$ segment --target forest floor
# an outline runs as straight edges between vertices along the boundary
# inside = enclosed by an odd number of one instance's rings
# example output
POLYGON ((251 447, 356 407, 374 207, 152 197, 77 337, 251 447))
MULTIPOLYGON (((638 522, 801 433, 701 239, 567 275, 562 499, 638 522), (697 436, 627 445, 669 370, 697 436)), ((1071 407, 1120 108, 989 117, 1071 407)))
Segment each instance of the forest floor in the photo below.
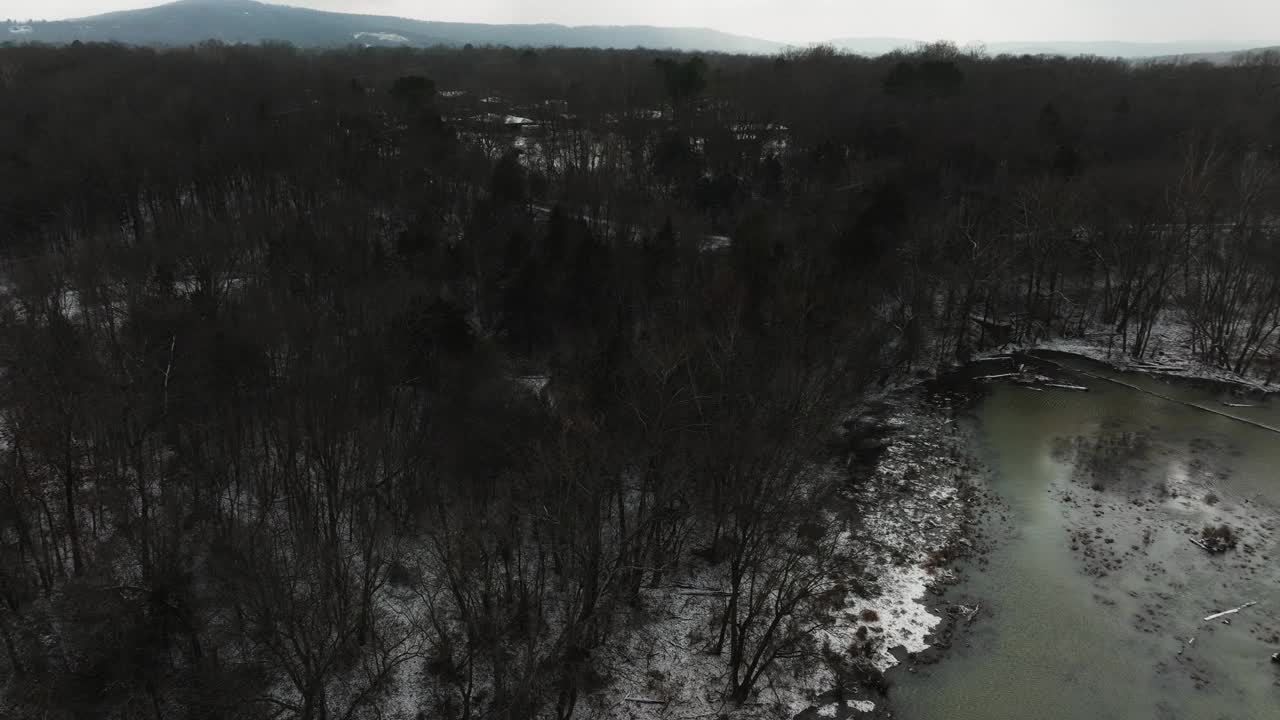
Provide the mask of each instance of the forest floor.
POLYGON ((966 398, 952 392, 920 385, 886 395, 849 413, 836 436, 835 447, 842 460, 832 461, 820 471, 839 474, 837 495, 826 509, 839 528, 840 564, 832 579, 843 589, 838 606, 814 633, 824 653, 841 654, 852 663, 829 663, 818 657, 780 659, 758 684, 753 699, 736 708, 724 697, 727 684, 725 657, 707 653, 711 623, 724 599, 713 591, 722 584, 717 567, 694 568, 664 588, 651 590, 624 644, 613 648, 604 664, 611 683, 584 700, 589 716, 626 719, 724 717, 758 718, 891 717, 883 695, 885 670, 928 654, 953 610, 934 601, 955 577, 950 561, 973 554, 980 543, 978 517, 987 495, 967 449, 972 442, 955 418, 966 398))
MULTIPOLYGON (((973 424, 962 419, 982 391, 972 376, 990 371, 991 363, 975 362, 937 380, 903 377, 847 414, 834 436, 832 457, 814 469, 819 473, 838 473, 840 490, 831 506, 817 511, 831 514, 840 529, 839 552, 846 558, 835 582, 849 588, 829 621, 814 632, 824 652, 842 653, 863 671, 851 677, 819 658, 780 659, 761 679, 750 702, 736 708, 729 700, 726 656, 708 653, 724 603, 724 568, 708 563, 690 567, 658 588, 644 589, 644 601, 629 613, 618 639, 596 656, 602 685, 579 700, 578 714, 585 717, 636 720, 667 718, 894 718, 894 708, 885 672, 916 672, 916 667, 938 662, 985 609, 969 598, 950 598, 947 588, 962 581, 961 568, 981 566, 998 526, 988 520, 1001 512, 1001 500, 990 491, 985 469, 974 457, 973 424)), ((1120 370, 1230 383, 1249 393, 1278 388, 1190 361, 1190 350, 1178 347, 1177 327, 1169 327, 1153 338, 1153 362, 1133 362, 1102 333, 992 351, 988 357, 1035 349, 1072 353, 1120 370)), ((545 377, 522 378, 532 392, 541 392, 545 377)), ((1057 383, 1070 380, 1043 368, 1057 383)))

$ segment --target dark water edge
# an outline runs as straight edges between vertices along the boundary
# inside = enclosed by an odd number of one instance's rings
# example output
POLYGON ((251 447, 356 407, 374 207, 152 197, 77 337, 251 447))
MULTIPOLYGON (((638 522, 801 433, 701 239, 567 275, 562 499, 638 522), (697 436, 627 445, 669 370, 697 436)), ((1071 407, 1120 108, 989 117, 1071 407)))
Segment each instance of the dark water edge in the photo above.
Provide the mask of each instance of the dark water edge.
MULTIPOLYGON (((891 706, 899 717, 914 720, 1028 718, 1280 718, 1280 673, 1267 661, 1280 642, 1280 580, 1275 533, 1280 494, 1280 437, 1241 423, 1056 368, 1065 362, 1100 376, 1112 371, 1105 364, 1057 353, 1046 363, 1032 355, 973 364, 935 382, 934 387, 974 393, 972 421, 977 453, 991 469, 994 494, 1002 501, 987 512, 987 535, 1001 539, 991 552, 961 563, 963 581, 946 591, 939 606, 981 606, 973 622, 956 621, 954 645, 937 665, 911 659, 889 672, 891 706), (1242 532, 1242 548, 1222 556, 1209 556, 1189 541, 1208 522, 1226 522, 1242 532), (991 381, 977 386, 973 378, 1017 370, 1019 366, 1088 387, 1088 393, 991 381), (1202 622, 1202 616, 1253 600, 1260 604, 1231 617, 1231 625, 1202 622)), ((1150 382, 1177 399, 1215 407, 1237 390, 1214 381, 1187 382, 1125 374, 1125 382, 1150 382)), ((1276 413, 1271 405, 1248 410, 1254 416, 1276 413)))

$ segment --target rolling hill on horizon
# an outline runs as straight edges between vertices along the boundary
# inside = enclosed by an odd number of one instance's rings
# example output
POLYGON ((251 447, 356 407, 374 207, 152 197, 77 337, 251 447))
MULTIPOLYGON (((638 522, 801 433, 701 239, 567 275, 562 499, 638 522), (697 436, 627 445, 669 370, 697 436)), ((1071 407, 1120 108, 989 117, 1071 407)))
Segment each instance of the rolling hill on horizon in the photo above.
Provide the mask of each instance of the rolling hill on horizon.
POLYGON ((1240 51, 1215 51, 1192 53, 1186 53, 1150 58, 1154 61, 1168 63, 1183 63, 1206 62, 1216 65, 1226 65, 1245 58, 1259 58, 1265 56, 1275 56, 1280 53, 1280 45, 1264 47, 1258 47, 1240 51))
MULTIPOLYGON (((688 51, 758 54, 779 53, 802 45, 734 34, 708 28, 631 25, 613 26, 570 26, 558 24, 492 24, 429 21, 397 17, 339 13, 246 0, 180 0, 167 4, 76 19, 19 23, 11 21, 0 35, 0 41, 62 44, 77 41, 159 46, 185 46, 211 40, 233 43, 287 42, 300 47, 337 47, 353 45, 422 47, 426 46, 503 45, 519 47, 586 47, 626 49, 639 47, 688 51)), ((999 42, 985 44, 988 54, 1085 55, 1166 61, 1205 60, 1221 64, 1256 48, 1225 43, 1145 43, 1118 41, 999 42)), ((848 37, 825 41, 841 51, 874 56, 921 45, 922 40, 892 37, 848 37)))
POLYGON ((486 45, 628 48, 640 47, 717 52, 766 54, 784 50, 784 44, 701 28, 673 28, 646 26, 569 26, 553 24, 502 25, 427 21, 395 17, 337 13, 242 0, 181 0, 156 7, 70 20, 25 23, 8 26, 8 40, 23 42, 68 43, 77 40, 165 46, 189 45, 212 39, 230 43, 288 42, 301 47, 334 47, 354 44, 422 47, 433 45, 460 46, 467 44, 486 45))

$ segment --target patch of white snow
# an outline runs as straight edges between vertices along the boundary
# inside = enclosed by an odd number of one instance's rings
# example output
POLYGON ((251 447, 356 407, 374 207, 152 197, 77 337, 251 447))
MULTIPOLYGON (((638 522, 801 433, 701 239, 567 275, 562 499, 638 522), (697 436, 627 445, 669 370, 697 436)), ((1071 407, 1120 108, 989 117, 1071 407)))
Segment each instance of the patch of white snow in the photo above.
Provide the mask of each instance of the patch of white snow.
POLYGON ((357 40, 368 39, 377 40, 383 42, 387 42, 408 43, 408 38, 400 34, 381 32, 357 32, 352 36, 357 40))

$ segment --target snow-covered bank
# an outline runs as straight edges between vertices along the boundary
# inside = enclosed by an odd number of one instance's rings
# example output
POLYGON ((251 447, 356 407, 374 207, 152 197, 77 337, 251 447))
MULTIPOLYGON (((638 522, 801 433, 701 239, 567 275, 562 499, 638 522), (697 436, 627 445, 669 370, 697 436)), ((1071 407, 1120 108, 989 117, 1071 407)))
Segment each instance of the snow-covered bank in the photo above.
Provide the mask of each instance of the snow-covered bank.
POLYGON ((882 673, 899 664, 894 649, 911 655, 930 649, 929 637, 943 621, 925 602, 930 589, 955 579, 946 565, 954 557, 968 553, 973 544, 966 534, 966 525, 978 510, 978 475, 965 447, 967 440, 945 408, 923 398, 919 389, 899 395, 910 400, 894 407, 884 419, 885 425, 895 428, 869 479, 853 488, 851 501, 865 512, 854 542, 862 547, 869 574, 879 576, 879 593, 866 598, 857 608, 869 629, 883 638, 876 649, 874 667, 882 673))
POLYGON ((1095 329, 1077 337, 1052 339, 1039 342, 1007 345, 982 355, 978 359, 994 357, 1012 352, 1042 350, 1074 354, 1106 364, 1120 371, 1227 383, 1255 392, 1280 392, 1280 384, 1269 382, 1265 376, 1255 374, 1243 375, 1198 360, 1192 350, 1191 329, 1186 323, 1171 319, 1160 322, 1153 330, 1144 360, 1133 358, 1126 350, 1120 337, 1108 329, 1095 329))
POLYGON ((850 436, 853 460, 835 504, 817 511, 839 530, 834 552, 839 559, 823 590, 833 601, 810 626, 815 651, 779 659, 757 684, 756 693, 740 707, 730 702, 727 654, 712 654, 719 625, 715 620, 726 604, 724 568, 708 565, 695 568, 661 588, 646 590, 643 608, 634 612, 620 642, 603 654, 601 672, 612 678, 608 686, 584 699, 583 711, 589 716, 625 719, 688 717, 790 718, 809 711, 820 717, 846 717, 886 709, 873 689, 851 680, 850 670, 875 675, 896 666, 901 658, 928 650, 942 619, 930 606, 930 590, 953 579, 945 564, 969 546, 963 530, 975 511, 971 467, 963 453, 964 439, 945 409, 934 405, 917 389, 900 395, 853 421, 850 436), (858 458, 869 442, 875 445, 875 459, 858 458))

